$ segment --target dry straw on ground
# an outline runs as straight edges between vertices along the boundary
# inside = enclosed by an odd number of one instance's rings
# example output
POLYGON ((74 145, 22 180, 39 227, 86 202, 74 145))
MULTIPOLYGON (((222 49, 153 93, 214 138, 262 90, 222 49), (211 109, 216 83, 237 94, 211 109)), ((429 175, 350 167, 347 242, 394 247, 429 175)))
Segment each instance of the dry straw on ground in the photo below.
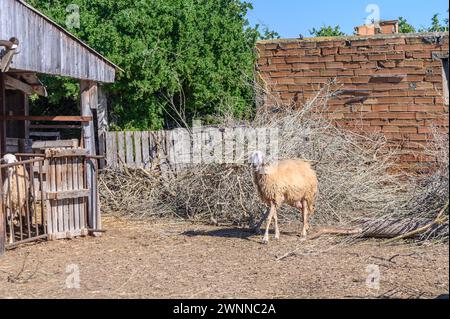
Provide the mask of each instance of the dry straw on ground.
MULTIPOLYGON (((401 151, 391 146, 382 134, 364 134, 354 130, 344 129, 333 124, 328 107, 328 100, 339 95, 334 82, 326 86, 310 101, 300 109, 295 109, 289 105, 281 105, 276 98, 270 97, 272 107, 261 108, 253 121, 244 124, 250 127, 279 129, 279 158, 300 158, 312 161, 318 174, 320 187, 316 213, 313 221, 315 225, 358 225, 367 220, 377 223, 381 221, 410 218, 420 220, 432 220, 448 200, 448 135, 435 130, 424 153, 434 159, 433 173, 424 175, 410 174, 398 170, 397 159, 401 151)), ((122 171, 107 170, 100 176, 102 207, 108 213, 135 218, 169 217, 174 216, 202 222, 223 223, 232 223, 245 226, 253 223, 265 209, 258 197, 253 182, 251 170, 248 165, 193 165, 188 169, 169 178, 163 177, 159 171, 145 171, 141 169, 126 169, 122 171)), ((423 239, 430 238, 448 240, 448 209, 437 225, 421 235, 423 239)), ((285 206, 280 215, 281 220, 299 219, 299 213, 285 206)), ((222 124, 229 127, 243 125, 231 117, 223 117, 222 124)))

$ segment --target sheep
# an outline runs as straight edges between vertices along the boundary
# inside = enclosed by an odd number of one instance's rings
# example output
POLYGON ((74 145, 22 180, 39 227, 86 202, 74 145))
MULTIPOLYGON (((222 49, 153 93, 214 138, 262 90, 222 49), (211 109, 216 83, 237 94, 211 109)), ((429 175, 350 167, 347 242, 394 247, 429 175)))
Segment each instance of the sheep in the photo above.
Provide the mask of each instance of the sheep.
POLYGON ((299 209, 303 216, 303 220, 302 237, 306 237, 310 227, 308 219, 315 211, 315 203, 318 190, 318 182, 316 174, 309 162, 297 159, 284 160, 272 165, 265 163, 263 152, 257 151, 252 154, 250 161, 253 168, 253 176, 260 197, 270 208, 254 229, 259 232, 262 223, 267 219, 266 231, 263 239, 263 243, 269 243, 269 229, 273 218, 275 225, 275 239, 280 239, 280 233, 278 223, 277 209, 285 203, 295 208, 299 209))
MULTIPOLYGON (((13 235, 14 219, 17 219, 25 210, 25 208, 28 203, 28 194, 27 185, 30 186, 28 172, 24 169, 23 165, 17 165, 5 169, 3 179, 3 195, 10 232, 9 233, 9 243, 13 243, 13 235)), ((1 160, 6 164, 18 163, 16 156, 11 154, 6 154, 1 160)))

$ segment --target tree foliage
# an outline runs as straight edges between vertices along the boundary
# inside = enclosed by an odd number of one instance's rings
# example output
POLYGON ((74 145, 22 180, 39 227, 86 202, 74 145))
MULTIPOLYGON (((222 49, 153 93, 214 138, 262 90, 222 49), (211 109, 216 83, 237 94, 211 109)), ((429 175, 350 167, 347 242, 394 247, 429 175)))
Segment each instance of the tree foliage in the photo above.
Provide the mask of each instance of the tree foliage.
MULTIPOLYGON (((134 129, 158 129, 174 123, 174 118, 184 117, 189 123, 192 118, 206 119, 227 109, 240 117, 248 117, 253 111, 254 102, 252 88, 247 81, 252 79, 255 60, 254 46, 259 34, 258 30, 249 26, 245 16, 252 5, 238 0, 28 0, 30 4, 42 11, 64 27, 74 5, 79 7, 79 28, 73 28, 69 30, 125 70, 118 74, 116 83, 107 87, 110 105, 110 117, 119 128, 134 129)), ((44 105, 65 105, 67 109, 74 108, 77 102, 76 83, 67 79, 54 78, 45 80, 50 92, 50 100, 34 102, 38 107, 44 105)))
POLYGON ((332 27, 334 26, 329 26, 323 25, 322 27, 318 29, 314 28, 310 30, 309 31, 310 35, 314 36, 315 37, 334 37, 343 36, 347 35, 345 33, 341 31, 341 29, 339 25, 332 27))
POLYGON ((415 27, 413 25, 409 24, 405 18, 401 17, 398 18, 399 28, 399 33, 415 33, 416 31, 415 27))
MULTIPOLYGON (((431 26, 427 27, 423 27, 419 29, 419 32, 448 32, 449 30, 449 21, 448 16, 441 21, 439 18, 439 13, 435 13, 431 19, 431 26)), ((448 9, 447 12, 448 14, 448 9)))

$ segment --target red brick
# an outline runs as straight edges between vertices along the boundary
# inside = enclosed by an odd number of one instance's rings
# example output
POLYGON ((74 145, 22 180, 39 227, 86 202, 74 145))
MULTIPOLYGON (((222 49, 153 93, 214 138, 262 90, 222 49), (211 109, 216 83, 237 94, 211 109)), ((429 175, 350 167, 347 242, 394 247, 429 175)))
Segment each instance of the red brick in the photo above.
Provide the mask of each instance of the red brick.
POLYGON ((344 68, 344 63, 342 62, 327 62, 326 64, 326 68, 329 69, 340 69, 344 68))
POLYGON ((414 99, 414 102, 417 104, 434 104, 434 98, 430 97, 418 97, 414 99))
POLYGON ((269 64, 277 64, 282 63, 282 64, 286 63, 286 59, 283 57, 276 57, 268 59, 269 64))
POLYGON ((379 98, 378 99, 379 103, 386 104, 401 104, 410 103, 414 103, 414 98, 408 97, 381 97, 379 98))
POLYGON ((374 69, 356 69, 355 71, 354 69, 354 74, 358 76, 360 75, 364 76, 368 75, 372 75, 376 73, 376 70, 374 69))
POLYGON ((316 48, 317 46, 317 42, 313 41, 303 41, 299 42, 299 44, 300 49, 301 48, 308 49, 316 48))
POLYGON ((405 133, 410 133, 417 134, 418 132, 418 127, 408 126, 404 126, 406 127, 400 127, 400 132, 405 133))
POLYGON ((427 52, 423 52, 424 51, 420 52, 413 52, 412 54, 413 58, 420 59, 431 59, 432 55, 431 51, 427 52))
POLYGON ((352 55, 336 55, 335 57, 335 61, 340 62, 351 62, 352 60, 352 55))
POLYGON ((321 49, 319 48, 315 48, 313 49, 306 49, 306 50, 305 54, 308 55, 320 55, 321 53, 321 49))
POLYGON ((277 71, 284 71, 291 70, 292 66, 288 64, 273 64, 273 65, 277 71))
POLYGON ((295 63, 290 66, 292 66, 292 70, 296 71, 299 70, 309 70, 320 69, 324 69, 325 67, 325 63, 295 63))
POLYGON ((339 50, 339 48, 335 47, 331 48, 323 48, 321 54, 325 56, 326 55, 334 55, 338 54, 339 50))
POLYGON ((424 61, 416 60, 403 60, 405 61, 401 61, 398 66, 401 67, 408 67, 423 68, 424 66, 424 61))
POLYGON ((394 112, 408 112, 409 110, 408 111, 408 106, 406 105, 392 105, 390 106, 389 107, 389 111, 394 112))
POLYGON ((362 54, 356 54, 358 55, 354 54, 356 55, 352 55, 352 61, 357 62, 362 62, 369 61, 368 55, 362 54))
POLYGON ((384 126, 382 130, 383 132, 388 133, 395 133, 400 132, 400 128, 395 126, 384 126))
POLYGON ((295 84, 294 78, 279 78, 275 80, 275 83, 280 84, 295 84))
POLYGON ((442 76, 438 75, 428 75, 425 77, 425 81, 435 83, 435 82, 442 83, 443 79, 442 76))
POLYGON ((319 59, 320 62, 335 62, 335 56, 331 55, 327 56, 320 56, 319 59))
POLYGON ((395 50, 400 51, 422 51, 424 50, 424 46, 420 44, 405 44, 403 45, 397 45, 395 46, 395 50))
POLYGON ((298 56, 304 56, 305 54, 305 50, 297 49, 295 50, 280 50, 274 51, 274 52, 273 56, 278 57, 284 57, 289 56, 287 57, 298 56))
POLYGON ((344 68, 349 69, 358 69, 362 67, 361 63, 357 63, 353 62, 349 63, 343 62, 344 68))
POLYGON ((283 42, 285 43, 280 43, 279 47, 283 49, 296 49, 300 48, 300 46, 298 42, 283 42))
POLYGON ((405 59, 405 54, 402 52, 397 52, 395 53, 387 54, 386 57, 387 60, 401 60, 405 59))
POLYGON ((370 77, 368 76, 356 76, 352 78, 351 79, 351 83, 368 83, 370 79, 370 77))
POLYGON ((429 140, 429 136, 426 134, 408 134, 408 136, 409 140, 414 141, 424 141, 429 140))
POLYGON ((434 105, 412 105, 408 107, 408 111, 413 112, 441 112, 443 111, 443 107, 442 106, 434 105))
POLYGON ((358 49, 354 47, 342 47, 344 48, 339 48, 339 53, 340 55, 347 54, 353 54, 358 53, 358 49))
POLYGON ((372 105, 372 111, 377 112, 382 112, 387 111, 385 112, 389 111, 389 106, 387 105, 372 105))
POLYGON ((400 127, 411 126, 417 126, 420 124, 417 120, 413 119, 405 120, 407 119, 394 119, 396 120, 391 120, 388 125, 396 126, 400 127))
POLYGON ((382 61, 387 59, 387 58, 386 54, 372 54, 368 56, 368 59, 371 61, 382 61))

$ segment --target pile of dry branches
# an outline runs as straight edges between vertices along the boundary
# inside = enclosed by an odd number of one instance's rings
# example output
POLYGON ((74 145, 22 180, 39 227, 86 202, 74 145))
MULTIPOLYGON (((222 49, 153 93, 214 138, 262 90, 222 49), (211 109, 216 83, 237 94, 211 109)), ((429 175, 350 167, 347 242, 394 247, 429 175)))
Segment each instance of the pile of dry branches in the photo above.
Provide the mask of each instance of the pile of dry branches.
MULTIPOLYGON (((243 124, 250 127, 279 129, 279 158, 302 158, 312 161, 318 174, 320 187, 314 223, 318 225, 354 225, 367 220, 374 222, 391 219, 414 218, 433 218, 448 200, 448 135, 436 132, 425 152, 435 159, 434 173, 426 176, 409 175, 396 169, 399 150, 391 148, 383 135, 369 135, 338 127, 332 123, 327 101, 338 93, 331 90, 332 85, 327 85, 315 97, 300 109, 272 103, 273 107, 261 109, 252 122, 243 124)), ((182 172, 169 177, 163 175, 158 171, 146 171, 139 169, 116 171, 106 170, 101 176, 101 194, 103 209, 110 213, 131 217, 165 217, 176 216, 196 221, 219 223, 251 224, 265 209, 258 197, 253 182, 251 168, 247 165, 211 164, 207 165, 194 165, 182 172)), ((431 228, 424 236, 436 235, 440 238, 448 238, 448 210, 440 221, 441 226, 431 228)), ((282 210, 280 218, 284 220, 299 218, 299 213, 287 207, 282 210)), ((228 117, 223 122, 227 127, 243 125, 228 117)))

